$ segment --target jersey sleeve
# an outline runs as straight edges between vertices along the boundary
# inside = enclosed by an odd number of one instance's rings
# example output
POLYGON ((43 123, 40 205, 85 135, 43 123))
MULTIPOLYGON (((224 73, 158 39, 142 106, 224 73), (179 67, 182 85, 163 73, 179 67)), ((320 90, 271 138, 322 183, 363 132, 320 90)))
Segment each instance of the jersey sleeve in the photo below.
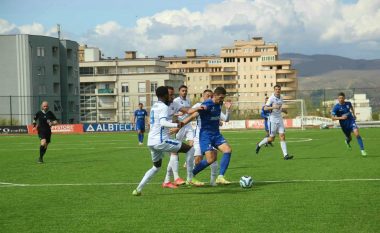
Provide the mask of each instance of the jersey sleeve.
POLYGON ((38 118, 39 118, 39 110, 35 115, 33 119, 33 123, 32 123, 34 127, 36 126, 38 118))
POLYGON ((266 103, 265 106, 271 107, 273 104, 273 99, 271 96, 266 103))
POLYGON ((337 116, 338 105, 334 105, 333 109, 331 111, 331 115, 336 116, 337 116))
POLYGON ((53 112, 50 111, 50 119, 48 120, 52 121, 56 121, 57 119, 53 112))

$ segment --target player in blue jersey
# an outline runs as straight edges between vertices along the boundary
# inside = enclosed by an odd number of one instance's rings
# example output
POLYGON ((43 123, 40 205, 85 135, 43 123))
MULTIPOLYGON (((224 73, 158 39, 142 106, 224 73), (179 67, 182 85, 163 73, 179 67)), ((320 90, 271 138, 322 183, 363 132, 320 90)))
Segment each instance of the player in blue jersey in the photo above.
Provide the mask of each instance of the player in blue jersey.
MULTIPOLYGON (((270 110, 265 110, 265 105, 268 100, 268 97, 265 97, 265 101, 263 106, 262 107, 261 112, 261 116, 264 120, 264 128, 266 132, 266 137, 269 137, 269 124, 268 119, 270 114, 270 110)), ((273 148, 273 146, 272 142, 268 142, 268 143, 264 145, 267 146, 268 144, 272 146, 273 148)))
POLYGON ((139 109, 137 109, 134 113, 133 123, 135 124, 135 128, 138 133, 138 137, 139 145, 143 145, 144 136, 145 130, 145 119, 148 114, 146 110, 144 109, 143 108, 143 104, 141 103, 139 103, 139 109))
POLYGON ((342 130, 346 137, 345 142, 348 148, 351 149, 351 147, 350 143, 352 139, 351 134, 351 132, 353 132, 357 139, 358 143, 359 144, 362 156, 366 156, 367 154, 365 150, 364 151, 364 146, 363 141, 359 133, 359 131, 358 126, 357 126, 355 121, 356 117, 355 116, 355 112, 351 102, 347 101, 345 101, 345 94, 342 92, 338 94, 338 103, 333 107, 332 112, 332 119, 335 120, 339 120, 340 125, 342 130))
POLYGON ((223 154, 220 165, 219 175, 216 180, 216 184, 228 184, 232 183, 226 180, 224 176, 229 165, 232 150, 230 146, 221 134, 219 128, 221 112, 223 101, 226 95, 226 90, 222 87, 217 87, 214 92, 212 99, 205 100, 199 108, 198 110, 201 121, 202 126, 200 130, 199 139, 200 146, 202 154, 205 154, 207 160, 203 160, 193 168, 193 174, 194 176, 204 169, 217 160, 217 153, 214 152, 214 148, 219 149, 223 154))

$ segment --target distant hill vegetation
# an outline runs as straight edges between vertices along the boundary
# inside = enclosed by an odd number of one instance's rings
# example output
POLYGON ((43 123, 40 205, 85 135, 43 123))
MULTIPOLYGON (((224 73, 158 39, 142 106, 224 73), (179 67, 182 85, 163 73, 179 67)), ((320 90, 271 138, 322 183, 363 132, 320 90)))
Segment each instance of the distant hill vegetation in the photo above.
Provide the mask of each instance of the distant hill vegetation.
POLYGON ((281 54, 280 59, 288 59, 292 60, 292 66, 298 71, 299 85, 300 90, 328 88, 367 88, 380 87, 380 59, 369 60, 359 59, 352 59, 339 56, 329 55, 307 55, 291 53, 281 54))

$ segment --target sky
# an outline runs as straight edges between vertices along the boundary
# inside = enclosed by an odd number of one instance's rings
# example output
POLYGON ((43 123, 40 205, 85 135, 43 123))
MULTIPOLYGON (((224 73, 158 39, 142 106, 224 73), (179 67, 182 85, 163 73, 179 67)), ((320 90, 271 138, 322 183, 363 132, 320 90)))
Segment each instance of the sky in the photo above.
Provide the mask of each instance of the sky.
POLYGON ((124 51, 131 50, 137 51, 139 57, 174 56, 183 56, 187 48, 196 48, 198 55, 220 54, 221 47, 233 45, 234 40, 247 40, 252 37, 263 37, 266 42, 278 42, 280 53, 329 54, 358 59, 380 59, 380 0, 223 0, 87 0, 67 1, 45 0, 0 0, 0 34, 25 34, 57 36, 56 24, 60 24, 62 37, 93 47, 99 47, 105 57, 124 57, 124 51))

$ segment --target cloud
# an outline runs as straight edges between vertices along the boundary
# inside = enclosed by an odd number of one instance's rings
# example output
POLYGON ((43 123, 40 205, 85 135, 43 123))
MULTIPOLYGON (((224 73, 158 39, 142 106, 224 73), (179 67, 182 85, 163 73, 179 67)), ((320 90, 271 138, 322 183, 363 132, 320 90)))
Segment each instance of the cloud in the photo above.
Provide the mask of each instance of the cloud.
MULTIPOLYGON (((125 27, 122 22, 108 21, 97 25, 83 34, 70 39, 93 46, 99 47, 106 56, 123 56, 123 50, 137 50, 139 56, 176 55, 183 55, 186 48, 198 48, 198 54, 219 54, 220 47, 232 45, 233 41, 255 36, 262 36, 266 41, 279 42, 280 51, 308 53, 310 54, 325 53, 352 57, 371 58, 379 57, 380 48, 375 46, 380 44, 380 1, 366 0, 359 0, 354 3, 344 3, 340 0, 325 0, 315 1, 293 0, 224 0, 224 1, 207 5, 202 11, 192 11, 186 8, 174 10, 165 10, 149 16, 139 18, 133 26, 125 27)), ((4 20, 0 20, 0 33, 4 34, 11 31, 37 33, 43 35, 55 34, 52 30, 47 30, 39 23, 17 26, 4 20)), ((68 29, 64 30, 70 35, 68 29)))
POLYGON ((27 24, 18 26, 7 21, 3 19, 0 19, 0 34, 27 34, 36 35, 55 36, 57 32, 57 31, 56 27, 55 27, 45 30, 45 28, 42 24, 38 23, 27 24))

